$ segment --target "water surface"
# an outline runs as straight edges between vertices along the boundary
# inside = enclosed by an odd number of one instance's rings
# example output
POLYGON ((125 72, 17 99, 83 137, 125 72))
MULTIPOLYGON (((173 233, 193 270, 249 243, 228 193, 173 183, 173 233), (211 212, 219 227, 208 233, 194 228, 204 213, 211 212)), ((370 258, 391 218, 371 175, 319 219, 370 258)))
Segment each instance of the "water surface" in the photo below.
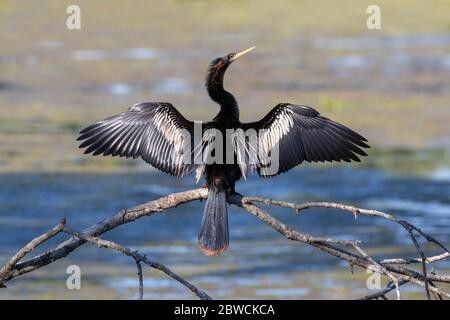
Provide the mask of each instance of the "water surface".
MULTIPOLYGON (((229 206, 231 248, 218 258, 207 258, 196 249, 196 239, 201 219, 203 203, 193 202, 171 210, 164 214, 156 214, 116 229, 103 237, 139 250, 151 258, 176 270, 217 298, 307 298, 356 297, 369 292, 365 287, 364 273, 352 276, 347 267, 338 260, 310 247, 285 240, 276 232, 240 208, 229 206), (325 291, 317 290, 323 286, 331 288, 325 291)), ((56 224, 63 217, 67 217, 69 225, 77 229, 82 229, 120 210, 170 193, 195 188, 192 178, 177 180, 155 172, 105 174, 45 174, 25 173, 0 175, 0 229, 1 257, 9 256, 34 236, 56 224)), ((269 180, 263 180, 253 177, 238 184, 238 191, 244 195, 258 195, 295 202, 316 201, 333 201, 351 204, 362 207, 383 210, 416 224, 445 243, 450 243, 448 228, 450 221, 450 180, 444 175, 436 173, 426 176, 409 176, 368 168, 344 166, 325 168, 305 167, 269 180)), ((278 208, 267 208, 275 217, 299 231, 342 239, 358 239, 371 249, 375 257, 415 256, 408 235, 402 228, 378 218, 359 217, 356 221, 352 215, 334 210, 312 209, 297 214, 290 210, 278 208)), ((95 267, 96 271, 86 274, 101 287, 108 287, 124 297, 135 298, 136 279, 132 261, 118 254, 85 246, 68 260, 88 270, 95 267), (107 271, 112 268, 118 269, 116 273, 107 271)), ((193 298, 192 294, 182 288, 175 282, 154 271, 147 274, 145 282, 146 298, 193 298)), ((55 290, 53 286, 63 286, 67 261, 51 268, 55 284, 51 281, 41 289, 50 294, 55 290)), ((17 279, 13 285, 24 286, 22 280, 17 279)), ((448 268, 447 263, 437 263, 437 267, 448 268)), ((438 252, 432 247, 427 247, 429 253, 438 252)), ((68 296, 72 293, 61 291, 68 296)), ((31 295, 25 290, 22 294, 31 295)))

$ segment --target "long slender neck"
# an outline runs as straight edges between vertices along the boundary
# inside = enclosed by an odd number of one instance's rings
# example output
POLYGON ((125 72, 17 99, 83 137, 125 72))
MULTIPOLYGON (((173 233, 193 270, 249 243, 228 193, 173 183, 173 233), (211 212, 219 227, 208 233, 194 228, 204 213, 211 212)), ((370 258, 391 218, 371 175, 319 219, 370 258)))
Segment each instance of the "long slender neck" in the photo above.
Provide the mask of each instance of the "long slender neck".
POLYGON ((223 83, 225 68, 221 70, 211 70, 208 74, 206 81, 206 85, 208 93, 212 100, 220 105, 220 111, 218 115, 222 115, 239 120, 239 110, 237 102, 233 95, 227 91, 223 87, 223 83))

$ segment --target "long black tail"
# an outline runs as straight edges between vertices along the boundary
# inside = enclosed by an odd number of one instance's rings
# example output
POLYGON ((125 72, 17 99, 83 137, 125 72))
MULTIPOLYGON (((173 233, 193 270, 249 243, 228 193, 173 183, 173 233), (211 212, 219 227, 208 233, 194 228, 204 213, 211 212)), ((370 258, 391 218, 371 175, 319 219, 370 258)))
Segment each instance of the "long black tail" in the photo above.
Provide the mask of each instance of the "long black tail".
POLYGON ((228 216, 226 198, 226 194, 224 190, 216 190, 210 189, 204 210, 204 212, 200 232, 198 237, 198 241, 200 249, 206 256, 215 256, 219 255, 227 249, 229 245, 228 216))

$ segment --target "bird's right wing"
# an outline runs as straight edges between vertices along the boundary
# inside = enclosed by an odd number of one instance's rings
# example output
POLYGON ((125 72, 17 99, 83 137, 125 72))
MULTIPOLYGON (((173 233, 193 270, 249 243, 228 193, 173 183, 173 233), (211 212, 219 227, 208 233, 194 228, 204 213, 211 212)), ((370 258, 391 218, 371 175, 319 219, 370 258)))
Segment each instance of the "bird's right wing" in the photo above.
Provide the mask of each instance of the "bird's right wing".
POLYGON ((363 156, 367 154, 360 148, 368 148, 366 139, 346 126, 322 116, 314 108, 286 103, 281 103, 276 106, 260 121, 242 124, 243 131, 254 130, 258 133, 258 142, 244 142, 242 137, 237 140, 241 143, 236 143, 237 155, 241 157, 244 152, 238 150, 244 150, 246 157, 245 164, 257 170, 261 177, 270 177, 285 172, 305 161, 309 162, 338 161, 360 161, 358 155, 363 156), (272 163, 267 164, 267 160, 277 161, 276 165, 272 163), (249 163, 249 159, 253 159, 253 163, 249 163), (250 152, 253 156, 249 157, 250 152))
POLYGON ((195 172, 198 166, 192 161, 193 140, 194 122, 186 120, 171 103, 149 102, 134 105, 127 111, 98 122, 82 130, 78 139, 83 141, 79 148, 86 148, 85 153, 89 153, 124 157, 139 157, 156 168, 162 171, 178 177, 195 172))

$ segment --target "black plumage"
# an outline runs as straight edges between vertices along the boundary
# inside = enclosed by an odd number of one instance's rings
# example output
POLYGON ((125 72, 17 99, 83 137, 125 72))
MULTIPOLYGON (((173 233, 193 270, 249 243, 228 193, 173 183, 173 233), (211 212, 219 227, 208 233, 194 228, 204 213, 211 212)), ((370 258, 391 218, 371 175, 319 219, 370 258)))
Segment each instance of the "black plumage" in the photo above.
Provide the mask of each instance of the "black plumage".
POLYGON ((197 182, 203 176, 210 191, 205 208, 199 238, 200 249, 207 255, 218 255, 228 247, 228 224, 226 202, 226 193, 235 191, 235 182, 250 171, 255 171, 262 177, 270 177, 287 171, 303 162, 360 161, 359 157, 367 154, 361 149, 369 147, 365 138, 347 127, 320 115, 315 109, 306 106, 281 103, 275 107, 261 120, 249 123, 240 123, 238 104, 234 96, 223 88, 224 74, 231 63, 254 48, 234 53, 213 60, 208 70, 206 81, 206 88, 212 100, 219 104, 220 110, 214 119, 208 122, 198 123, 202 137, 195 141, 195 123, 184 118, 172 104, 165 102, 147 102, 134 105, 127 111, 98 122, 82 130, 78 139, 83 141, 79 147, 86 148, 85 153, 96 155, 141 158, 154 167, 179 178, 189 174, 195 174, 197 182), (220 133, 225 137, 230 137, 231 145, 224 145, 218 150, 213 129, 220 133), (253 131, 257 133, 258 140, 249 139, 244 133, 253 131), (275 150, 277 151, 277 165, 273 166, 275 150), (233 162, 227 162, 226 154, 231 155, 233 162), (234 129, 230 135, 228 129, 234 129), (218 157, 218 151, 224 156, 218 157))

